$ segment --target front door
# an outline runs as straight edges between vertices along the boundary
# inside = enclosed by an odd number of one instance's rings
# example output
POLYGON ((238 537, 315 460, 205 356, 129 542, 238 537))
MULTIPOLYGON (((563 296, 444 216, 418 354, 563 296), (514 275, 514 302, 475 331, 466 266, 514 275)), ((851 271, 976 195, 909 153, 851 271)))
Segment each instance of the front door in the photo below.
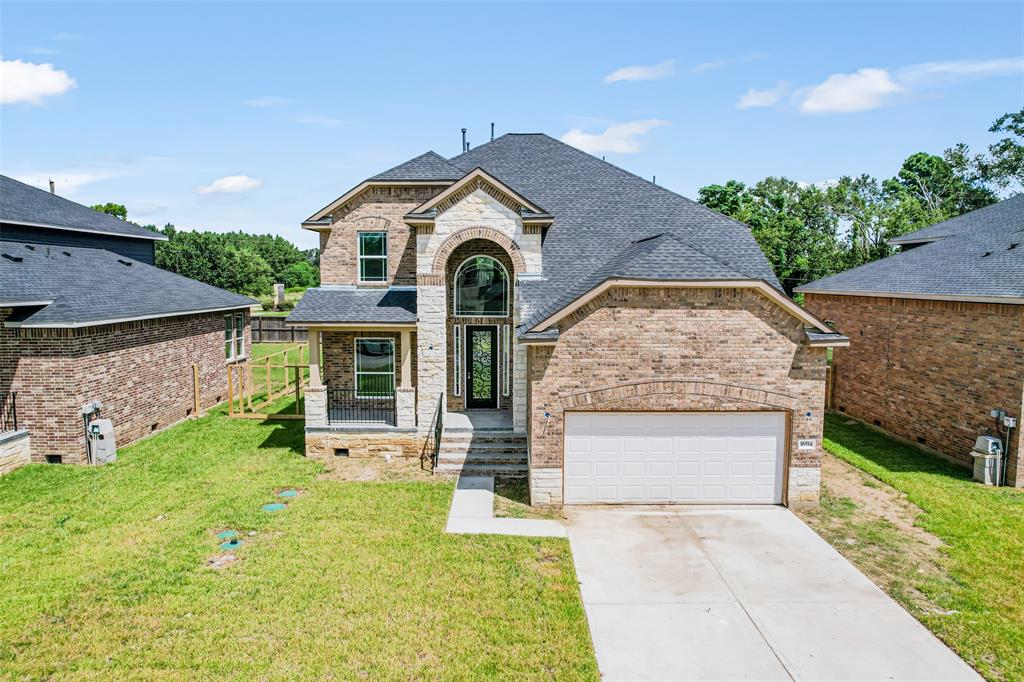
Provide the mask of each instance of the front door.
POLYGON ((466 374, 466 409, 497 408, 498 397, 497 384, 498 373, 497 362, 498 355, 497 342, 497 327, 492 325, 486 326, 478 326, 466 325, 466 356, 465 360, 466 374))

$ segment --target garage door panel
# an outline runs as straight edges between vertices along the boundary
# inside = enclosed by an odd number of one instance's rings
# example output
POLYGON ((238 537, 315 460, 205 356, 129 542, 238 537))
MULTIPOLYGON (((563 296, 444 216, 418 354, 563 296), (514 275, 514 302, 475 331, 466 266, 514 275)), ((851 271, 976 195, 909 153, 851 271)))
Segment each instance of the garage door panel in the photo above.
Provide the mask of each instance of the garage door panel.
POLYGON ((785 419, 782 413, 757 412, 753 413, 596 413, 570 413, 565 414, 565 497, 568 504, 605 503, 777 503, 781 501, 781 482, 785 436, 785 419))

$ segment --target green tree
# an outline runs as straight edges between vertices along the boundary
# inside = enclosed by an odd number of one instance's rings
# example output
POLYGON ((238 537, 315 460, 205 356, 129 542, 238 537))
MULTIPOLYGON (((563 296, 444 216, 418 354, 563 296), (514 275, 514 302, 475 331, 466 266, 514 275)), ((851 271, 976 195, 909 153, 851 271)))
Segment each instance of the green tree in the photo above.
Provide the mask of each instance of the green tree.
POLYGON ((108 214, 118 218, 126 222, 128 213, 125 205, 110 203, 100 204, 92 205, 91 208, 99 212, 108 214))
POLYGON ((320 280, 320 274, 318 269, 306 261, 301 261, 290 265, 279 273, 278 281, 284 284, 286 288, 295 288, 300 287, 307 288, 319 286, 320 280))

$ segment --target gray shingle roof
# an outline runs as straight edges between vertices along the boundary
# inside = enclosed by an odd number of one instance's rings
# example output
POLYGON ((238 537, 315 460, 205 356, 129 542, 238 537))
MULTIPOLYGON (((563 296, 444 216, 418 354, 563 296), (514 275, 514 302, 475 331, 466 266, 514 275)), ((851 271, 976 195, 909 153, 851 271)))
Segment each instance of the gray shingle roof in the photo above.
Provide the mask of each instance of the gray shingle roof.
POLYGON ((1024 227, 1024 194, 1022 194, 910 233, 888 240, 892 244, 897 245, 939 239, 968 232, 1003 226, 1011 227, 1013 226, 1024 227))
POLYGON ((6 176, 0 175, 0 222, 40 225, 69 230, 96 232, 104 234, 153 240, 166 240, 164 236, 142 227, 116 218, 6 176))
POLYGON ((322 287, 307 290, 287 319, 289 324, 309 324, 321 322, 416 323, 416 291, 412 289, 366 289, 322 287))
POLYGON ((634 241, 623 248, 604 263, 564 289, 537 309, 522 325, 523 329, 528 330, 609 279, 661 280, 704 280, 721 281, 758 279, 742 272, 688 245, 675 236, 664 233, 634 241))
POLYGON ((950 298, 966 300, 977 299, 1007 299, 1012 302, 1024 301, 1024 223, 1005 222, 974 228, 808 284, 796 289, 801 292, 868 294, 950 298))
POLYGON ((421 155, 370 178, 371 181, 387 180, 392 181, 408 180, 413 181, 454 181, 466 174, 439 154, 429 151, 421 155))
MULTIPOLYGON (((544 134, 508 134, 449 160, 467 172, 479 167, 538 204, 556 218, 546 235, 542 249, 544 278, 522 288, 522 297, 528 313, 542 306, 607 262, 610 253, 617 253, 639 238, 663 232, 724 266, 782 289, 762 251, 745 225, 544 134)), ((669 279, 686 279, 691 267, 682 261, 666 265, 659 276, 669 279)))
POLYGON ((166 316, 185 313, 248 307, 257 301, 100 249, 26 244, 14 242, 0 242, 0 308, 15 303, 53 301, 23 318, 22 324, 45 327, 87 326, 104 322, 166 316))

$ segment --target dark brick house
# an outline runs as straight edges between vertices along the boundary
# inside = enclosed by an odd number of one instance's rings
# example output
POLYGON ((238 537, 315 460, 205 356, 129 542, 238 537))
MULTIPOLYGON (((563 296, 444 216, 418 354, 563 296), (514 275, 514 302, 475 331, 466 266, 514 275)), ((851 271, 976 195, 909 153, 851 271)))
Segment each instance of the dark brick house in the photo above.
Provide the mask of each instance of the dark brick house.
MULTIPOLYGON (((980 435, 1003 435, 989 412, 999 408, 1020 421, 1024 399, 1024 196, 1018 196, 892 240, 904 250, 896 255, 800 287, 808 309, 835 325, 851 338, 851 346, 834 351, 834 401, 836 409, 969 466, 974 439, 980 435)), ((1017 429, 1009 445, 1007 483, 1024 487, 1024 449, 1017 429)))
POLYGON ((37 461, 80 463, 87 461, 82 405, 99 399, 102 416, 113 420, 118 445, 123 445, 193 414, 197 376, 202 410, 224 399, 227 364, 244 357, 248 348, 248 309, 255 301, 154 267, 154 243, 163 236, 0 175, 0 396, 4 413, 16 411, 19 431, 26 431, 31 440, 31 459, 37 461))
POLYGON ((441 426, 437 471, 528 477, 533 504, 733 502, 772 504, 818 499, 826 348, 848 342, 786 296, 748 227, 546 135, 513 133, 449 159, 431 151, 366 180, 309 217, 302 226, 320 233, 322 287, 307 292, 287 321, 310 328, 311 384, 306 394, 306 454, 313 457, 421 454, 441 426))

